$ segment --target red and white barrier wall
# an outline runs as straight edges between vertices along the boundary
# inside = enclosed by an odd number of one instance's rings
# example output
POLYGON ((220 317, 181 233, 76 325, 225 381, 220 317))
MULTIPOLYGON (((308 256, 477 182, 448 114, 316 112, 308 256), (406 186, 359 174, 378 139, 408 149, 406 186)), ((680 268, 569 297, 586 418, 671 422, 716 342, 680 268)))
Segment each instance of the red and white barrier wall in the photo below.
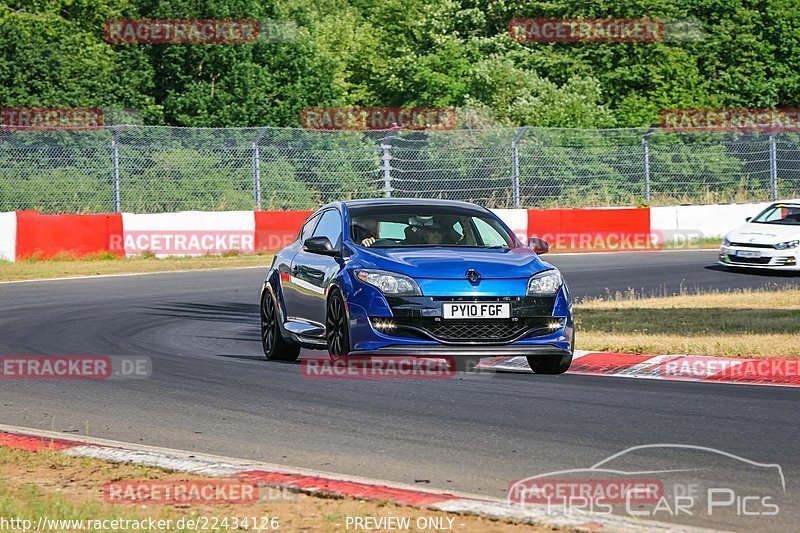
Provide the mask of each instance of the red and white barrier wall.
POLYGON ((111 251, 119 256, 124 255, 122 251, 113 252, 110 247, 113 236, 122 234, 123 228, 121 214, 81 214, 43 215, 33 211, 21 211, 16 213, 16 232, 15 259, 39 258, 44 259, 62 256, 71 256, 78 257, 111 251))
MULTIPOLYGON (((57 215, 42 215, 34 211, 20 211, 8 213, 0 213, 0 259, 11 261, 32 258, 78 257, 111 251, 109 245, 113 235, 122 235, 122 217, 118 214, 102 214, 80 215, 71 214, 57 215)), ((120 256, 125 255, 121 252, 115 254, 120 256)))
POLYGON ((110 249, 129 255, 136 255, 151 251, 156 257, 165 257, 173 255, 203 255, 204 250, 235 251, 242 253, 252 253, 256 252, 255 235, 256 227, 254 213, 250 211, 233 211, 213 212, 188 211, 173 213, 147 214, 122 213, 122 236, 121 240, 110 243, 110 249))
POLYGON ((255 235, 256 249, 274 251, 283 248, 295 239, 304 221, 311 215, 313 211, 256 211, 255 216, 255 235))
MULTIPOLYGON (((277 250, 294 240, 300 227, 312 211, 271 211, 189 212, 146 214, 43 215, 33 211, 0 213, 0 260, 11 261, 28 258, 78 257, 106 253, 124 257, 151 252, 157 256, 182 255, 202 255, 208 253, 248 253, 277 250)), ((499 209, 495 211, 524 242, 531 236, 546 238, 555 251, 598 249, 624 250, 646 248, 655 239, 681 234, 697 237, 720 237, 763 209, 768 203, 696 206, 674 206, 647 208, 526 209, 499 209)))
POLYGON ((702 205, 652 207, 650 211, 651 226, 662 232, 674 232, 685 233, 700 231, 704 237, 722 237, 731 230, 745 223, 745 219, 754 216, 771 204, 773 202, 764 202, 762 203, 702 205))
POLYGON ((0 212, 0 261, 14 261, 16 256, 16 212, 0 212))
POLYGON ((553 251, 571 251, 602 249, 615 250, 640 249, 649 246, 652 240, 649 208, 591 208, 589 209, 561 209, 527 210, 528 224, 526 230, 527 235, 546 239, 553 251))

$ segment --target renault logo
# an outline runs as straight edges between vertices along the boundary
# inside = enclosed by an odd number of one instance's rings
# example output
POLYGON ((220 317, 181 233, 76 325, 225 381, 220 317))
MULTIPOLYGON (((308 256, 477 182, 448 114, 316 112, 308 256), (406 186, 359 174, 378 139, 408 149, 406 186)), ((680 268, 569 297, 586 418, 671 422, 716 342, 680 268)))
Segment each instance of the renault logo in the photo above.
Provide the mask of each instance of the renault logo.
POLYGON ((471 284, 476 284, 480 281, 481 277, 479 273, 475 270, 471 269, 466 272, 466 277, 471 284))

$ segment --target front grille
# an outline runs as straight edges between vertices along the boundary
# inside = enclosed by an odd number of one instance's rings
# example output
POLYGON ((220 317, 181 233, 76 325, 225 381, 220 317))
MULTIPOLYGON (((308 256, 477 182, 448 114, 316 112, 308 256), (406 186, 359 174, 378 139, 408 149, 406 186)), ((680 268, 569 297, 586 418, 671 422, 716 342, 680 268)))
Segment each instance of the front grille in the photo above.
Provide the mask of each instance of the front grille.
POLYGON ((732 263, 747 264, 759 264, 764 265, 769 264, 771 257, 748 258, 727 254, 728 262, 732 263))
POLYGON ((506 319, 500 320, 446 320, 435 318, 416 318, 396 317, 392 319, 374 319, 373 323, 377 329, 390 335, 425 339, 426 338, 452 343, 476 343, 499 344, 512 342, 520 338, 544 335, 554 330, 549 327, 558 317, 535 317, 513 320, 506 319), (388 329, 384 326, 388 324, 392 325, 388 329))
POLYGON ((499 321, 470 320, 466 321, 447 322, 435 323, 425 328, 434 336, 441 339, 453 341, 464 340, 482 340, 486 341, 493 340, 504 340, 516 337, 523 333, 527 327, 523 324, 514 323, 507 320, 499 321))
POLYGON ((773 249, 775 246, 767 244, 747 243, 732 242, 728 245, 733 247, 756 248, 760 248, 773 249))

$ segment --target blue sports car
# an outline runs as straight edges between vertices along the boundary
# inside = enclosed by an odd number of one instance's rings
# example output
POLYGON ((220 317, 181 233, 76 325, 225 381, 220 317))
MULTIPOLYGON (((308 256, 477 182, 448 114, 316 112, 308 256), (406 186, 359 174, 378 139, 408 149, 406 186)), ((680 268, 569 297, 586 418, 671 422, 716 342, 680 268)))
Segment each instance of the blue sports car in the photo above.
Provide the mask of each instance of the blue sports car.
POLYGON ((507 355, 524 356, 535 373, 554 374, 564 373, 571 364, 574 345, 574 331, 569 290, 559 271, 536 255, 548 251, 545 241, 530 242, 534 249, 524 246, 507 226, 488 209, 464 202, 432 200, 372 199, 329 203, 306 220, 295 242, 278 252, 267 274, 261 293, 260 310, 263 349, 268 360, 297 360, 300 348, 327 349, 332 359, 350 355, 447 356, 460 371, 471 368, 482 357, 507 355))

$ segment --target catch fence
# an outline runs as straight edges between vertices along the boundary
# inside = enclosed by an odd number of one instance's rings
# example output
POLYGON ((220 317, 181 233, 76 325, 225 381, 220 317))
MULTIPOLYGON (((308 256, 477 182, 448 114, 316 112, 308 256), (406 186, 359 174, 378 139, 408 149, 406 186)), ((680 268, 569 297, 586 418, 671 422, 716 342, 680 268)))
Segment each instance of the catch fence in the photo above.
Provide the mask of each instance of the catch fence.
POLYGON ((649 129, 588 130, 535 128, 531 127, 440 131, 322 131, 282 128, 188 128, 124 125, 88 130, 40 130, 0 129, 0 211, 35 209, 43 213, 158 212, 190 210, 311 209, 331 200, 382 196, 440 198, 470 201, 494 208, 652 205, 757 201, 800 196, 800 133, 688 133, 649 129))

